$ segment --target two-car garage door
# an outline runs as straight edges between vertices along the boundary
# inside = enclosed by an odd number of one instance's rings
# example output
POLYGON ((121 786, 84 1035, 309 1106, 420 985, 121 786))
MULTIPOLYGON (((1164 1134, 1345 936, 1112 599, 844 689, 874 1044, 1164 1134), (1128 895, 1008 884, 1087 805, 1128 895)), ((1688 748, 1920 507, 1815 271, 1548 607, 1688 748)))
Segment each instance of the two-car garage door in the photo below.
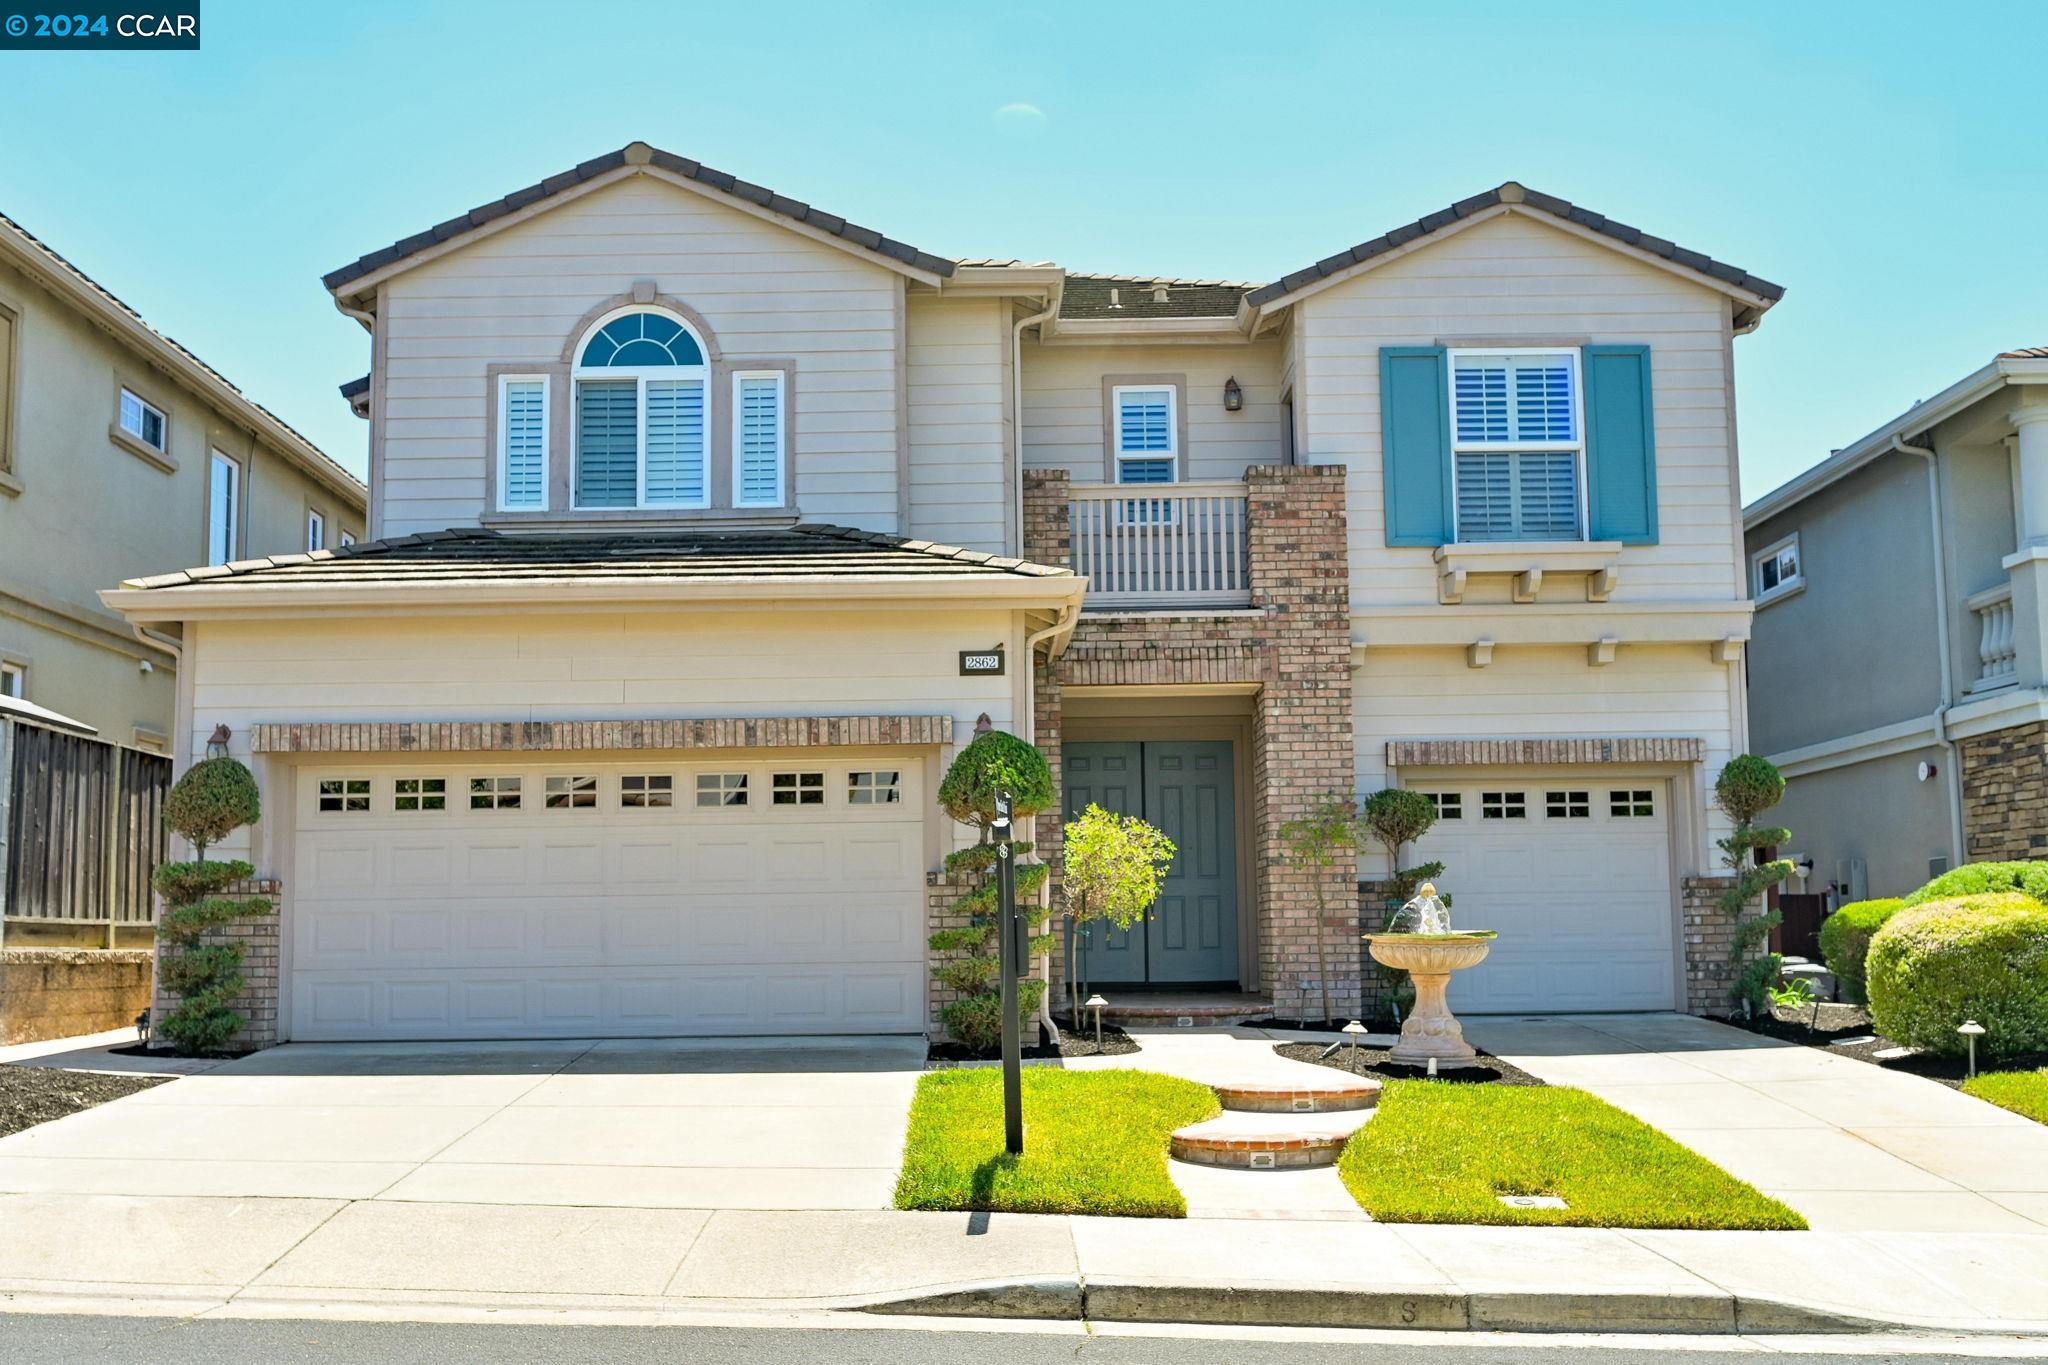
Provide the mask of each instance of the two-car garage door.
POLYGON ((923 1027, 923 772, 916 760, 838 754, 829 762, 813 757, 685 763, 548 756, 547 763, 485 765, 459 756, 396 767, 299 769, 291 896, 289 1011, 292 1037, 302 1040, 573 1037, 912 1031, 923 1027))
POLYGON ((1412 785, 1434 797, 1440 819, 1413 848, 1416 861, 1443 861, 1442 886, 1453 895, 1452 926, 1497 930, 1499 937, 1484 964, 1453 976, 1449 1002, 1459 1013, 1658 1010, 1676 1007, 1678 991, 1668 783, 1637 778, 1590 781, 1585 776, 1535 777, 1412 785))

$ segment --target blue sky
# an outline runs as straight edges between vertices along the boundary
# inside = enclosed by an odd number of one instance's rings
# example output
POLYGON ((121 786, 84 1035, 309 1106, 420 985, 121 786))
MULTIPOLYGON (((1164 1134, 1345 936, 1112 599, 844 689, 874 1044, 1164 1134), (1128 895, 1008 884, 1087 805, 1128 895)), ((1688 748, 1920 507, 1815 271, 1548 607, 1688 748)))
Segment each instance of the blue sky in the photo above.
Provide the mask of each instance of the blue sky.
POLYGON ((200 54, 0 54, 0 206, 355 470, 364 469, 365 434, 334 388, 367 368, 367 338, 329 304, 317 276, 378 246, 639 137, 944 254, 1049 258, 1075 269, 1268 279, 1511 177, 1784 283, 1789 295, 1737 349, 1745 498, 1755 496, 2012 346, 2048 343, 2048 272, 2041 269, 2048 125, 2036 108, 2048 5, 1833 3, 1279 4, 671 4, 361 3, 339 6, 208 0, 200 54))

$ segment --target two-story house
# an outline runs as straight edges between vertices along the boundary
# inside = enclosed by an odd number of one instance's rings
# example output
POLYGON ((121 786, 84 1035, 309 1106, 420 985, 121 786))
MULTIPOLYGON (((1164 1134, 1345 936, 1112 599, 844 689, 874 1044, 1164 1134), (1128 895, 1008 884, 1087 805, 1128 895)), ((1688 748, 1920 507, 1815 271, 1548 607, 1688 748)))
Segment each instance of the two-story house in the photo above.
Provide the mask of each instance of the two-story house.
POLYGON ((302 1039, 919 1030, 936 1018, 925 937, 955 892, 926 882, 958 837, 933 804, 942 768, 983 717, 1049 752, 1072 808, 1095 799, 1162 824, 1181 850, 1153 919, 1098 951, 1090 975, 1118 989, 1253 991, 1291 1018, 1319 1012, 1318 932, 1341 1010, 1360 1000, 1359 879, 1385 876, 1376 858, 1321 888, 1342 912, 1318 926, 1314 875, 1287 862, 1279 829, 1322 799, 1400 783, 1432 794, 1442 819, 1413 855, 1443 857, 1461 920, 1502 931, 1492 960, 1460 981, 1467 1010, 1722 1007, 1727 966, 1701 918, 1713 863, 1710 780, 1746 739, 1739 662, 1750 624, 1738 514, 1730 350, 1781 294, 1739 269, 1511 183, 1263 285, 1081 275, 1045 263, 943 258, 646 144, 633 144, 370 254, 324 281, 372 338, 370 375, 346 390, 371 423, 371 542, 122 585, 105 599, 136 622, 183 626, 191 678, 177 730, 182 759, 222 726, 258 770, 271 812, 246 851, 282 888, 281 1031, 302 1039))
POLYGON ((109 741, 167 752, 176 705, 178 673, 175 632, 137 631, 101 603, 97 590, 131 575, 354 542, 365 530, 366 488, 317 448, 14 221, 0 215, 0 692, 82 722, 109 741))
POLYGON ((1758 609, 1748 669, 1754 747, 1774 757, 1789 778, 1781 821, 1793 830, 1792 850, 1811 863, 1807 889, 1845 900, 1904 894, 1955 862, 2042 856, 2048 845, 2048 474, 2048 349, 2010 350, 1752 503, 1743 511, 1752 589, 1758 609))

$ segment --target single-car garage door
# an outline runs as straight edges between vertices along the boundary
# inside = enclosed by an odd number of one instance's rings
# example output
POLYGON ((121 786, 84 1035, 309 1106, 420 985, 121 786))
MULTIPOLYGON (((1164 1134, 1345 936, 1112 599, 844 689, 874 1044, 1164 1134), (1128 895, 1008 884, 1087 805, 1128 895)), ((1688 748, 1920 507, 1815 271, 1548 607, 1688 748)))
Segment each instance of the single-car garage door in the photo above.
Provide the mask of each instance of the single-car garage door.
POLYGON ((1454 1010, 1466 1013, 1669 1009, 1678 1002, 1667 783, 1642 779, 1594 782, 1582 776, 1413 785, 1433 796, 1439 822, 1413 847, 1416 861, 1442 861, 1441 887, 1453 896, 1452 926, 1491 929, 1500 934, 1485 963, 1454 975, 1449 998, 1454 1010))
POLYGON ((913 1031, 924 1025, 922 763, 899 756, 848 759, 841 750, 831 762, 814 757, 681 763, 549 756, 546 763, 486 765, 453 757, 393 767, 299 769, 289 933, 291 1036, 300 1040, 576 1037, 913 1031))

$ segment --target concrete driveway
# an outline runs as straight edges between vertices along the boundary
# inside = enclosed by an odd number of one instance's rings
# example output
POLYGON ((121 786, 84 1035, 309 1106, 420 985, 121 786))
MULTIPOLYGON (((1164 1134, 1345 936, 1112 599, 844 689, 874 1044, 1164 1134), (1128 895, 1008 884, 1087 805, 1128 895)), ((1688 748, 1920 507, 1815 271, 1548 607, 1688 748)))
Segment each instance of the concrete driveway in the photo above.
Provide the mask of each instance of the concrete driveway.
POLYGON ((911 1102, 926 1050, 919 1038, 295 1045, 279 1047, 0 1140, 0 1194, 202 1196, 693 1209, 888 1209, 911 1102))

